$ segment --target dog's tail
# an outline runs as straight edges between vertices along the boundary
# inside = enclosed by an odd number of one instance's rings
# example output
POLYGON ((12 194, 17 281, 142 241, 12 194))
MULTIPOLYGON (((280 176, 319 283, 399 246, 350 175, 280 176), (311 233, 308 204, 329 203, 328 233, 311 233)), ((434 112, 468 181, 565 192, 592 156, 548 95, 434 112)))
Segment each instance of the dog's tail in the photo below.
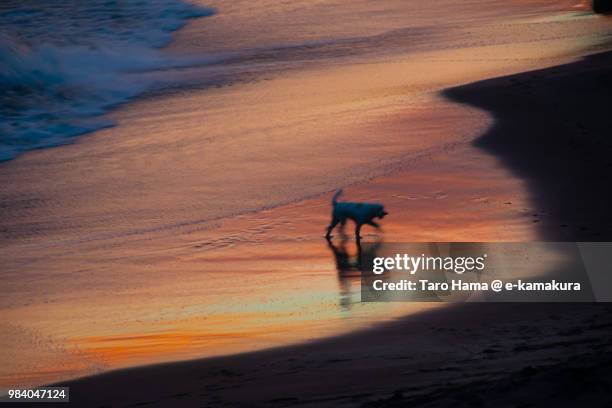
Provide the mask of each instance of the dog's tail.
POLYGON ((342 189, 339 189, 334 195, 332 199, 332 205, 334 206, 336 205, 338 201, 337 200, 342 193, 343 193, 342 189))

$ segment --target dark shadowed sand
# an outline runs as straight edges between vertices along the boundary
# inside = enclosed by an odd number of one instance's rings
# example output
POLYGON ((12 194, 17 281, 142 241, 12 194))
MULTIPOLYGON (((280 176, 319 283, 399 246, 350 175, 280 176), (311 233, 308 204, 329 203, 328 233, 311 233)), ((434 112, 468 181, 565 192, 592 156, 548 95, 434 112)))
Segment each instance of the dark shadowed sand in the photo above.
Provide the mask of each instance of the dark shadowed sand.
POLYGON ((131 369, 114 372, 69 383, 72 405, 85 406, 205 406, 362 406, 382 407, 413 406, 494 406, 519 404, 573 406, 584 403, 602 407, 612 396, 612 376, 607 368, 612 360, 612 306, 604 304, 472 304, 457 305, 449 310, 429 312, 385 325, 376 329, 303 345, 233 356, 131 369))
MULTIPOLYGON (((72 405, 85 406, 293 406, 354 406, 377 407, 428 406, 606 406, 612 398, 612 375, 608 369, 612 360, 612 306, 605 304, 464 304, 423 313, 343 336, 294 346, 223 357, 122 370, 70 382, 72 405)), ((608 140, 611 121, 609 114, 612 73, 612 53, 588 57, 570 64, 476 83, 446 91, 447 97, 490 111, 496 122, 478 142, 478 146, 497 156, 526 183, 535 212, 534 221, 542 238, 553 240, 610 240, 610 178, 612 174, 612 143, 608 140)), ((398 180, 411 174, 399 172, 388 177, 398 180)))
POLYGON ((612 149, 610 108, 612 104, 612 53, 608 52, 586 57, 576 62, 552 68, 485 81, 449 90, 444 93, 453 100, 485 109, 493 114, 496 123, 477 141, 477 146, 501 159, 504 165, 526 182, 530 197, 540 210, 541 233, 543 240, 609 241, 612 237, 612 149))

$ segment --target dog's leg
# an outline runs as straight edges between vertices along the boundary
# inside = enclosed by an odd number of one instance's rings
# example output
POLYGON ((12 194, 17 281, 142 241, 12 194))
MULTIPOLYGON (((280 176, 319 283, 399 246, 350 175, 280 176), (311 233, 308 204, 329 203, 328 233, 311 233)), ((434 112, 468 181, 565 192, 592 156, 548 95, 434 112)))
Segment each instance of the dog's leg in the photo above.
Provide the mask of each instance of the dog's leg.
POLYGON ((343 237, 346 236, 345 231, 345 227, 347 220, 346 218, 340 221, 340 225, 339 229, 340 233, 343 237))
POLYGON ((336 218, 332 218, 332 220, 329 226, 328 227, 327 232, 325 236, 328 240, 331 236, 331 232, 336 225, 340 222, 340 220, 336 218))
POLYGON ((367 222, 367 224, 372 226, 378 229, 380 229, 381 228, 379 224, 376 222, 372 220, 371 220, 367 222))
POLYGON ((360 229, 361 231, 362 224, 358 223, 357 222, 355 229, 355 235, 356 239, 360 239, 361 238, 360 233, 360 229))

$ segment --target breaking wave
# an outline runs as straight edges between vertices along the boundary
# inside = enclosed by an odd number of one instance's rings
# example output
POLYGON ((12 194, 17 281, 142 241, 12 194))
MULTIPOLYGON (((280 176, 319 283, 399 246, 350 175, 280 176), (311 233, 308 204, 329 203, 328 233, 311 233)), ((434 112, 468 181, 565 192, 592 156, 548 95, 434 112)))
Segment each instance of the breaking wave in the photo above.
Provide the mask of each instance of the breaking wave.
POLYGON ((176 0, 126 1, 97 0, 47 1, 5 1, 0 7, 0 161, 12 159, 21 152, 33 149, 69 143, 75 136, 111 125, 98 117, 110 108, 143 92, 151 86, 151 80, 142 75, 144 71, 161 68, 174 63, 158 51, 171 40, 171 33, 184 25, 187 19, 209 15, 214 12, 176 0))

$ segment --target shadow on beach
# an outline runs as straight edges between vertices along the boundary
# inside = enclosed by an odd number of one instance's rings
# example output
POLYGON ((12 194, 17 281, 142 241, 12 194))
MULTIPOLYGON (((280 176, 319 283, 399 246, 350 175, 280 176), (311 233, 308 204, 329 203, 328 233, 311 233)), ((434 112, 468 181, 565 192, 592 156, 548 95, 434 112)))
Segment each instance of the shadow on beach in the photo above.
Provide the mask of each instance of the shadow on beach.
POLYGON ((482 81, 448 90, 444 94, 451 100, 480 108, 494 115, 494 125, 475 142, 477 146, 500 159, 503 164, 525 182, 535 211, 533 215, 542 239, 548 241, 608 241, 612 239, 612 138, 610 132, 612 125, 611 107, 612 103, 612 52, 587 57, 573 63, 511 76, 482 81))

